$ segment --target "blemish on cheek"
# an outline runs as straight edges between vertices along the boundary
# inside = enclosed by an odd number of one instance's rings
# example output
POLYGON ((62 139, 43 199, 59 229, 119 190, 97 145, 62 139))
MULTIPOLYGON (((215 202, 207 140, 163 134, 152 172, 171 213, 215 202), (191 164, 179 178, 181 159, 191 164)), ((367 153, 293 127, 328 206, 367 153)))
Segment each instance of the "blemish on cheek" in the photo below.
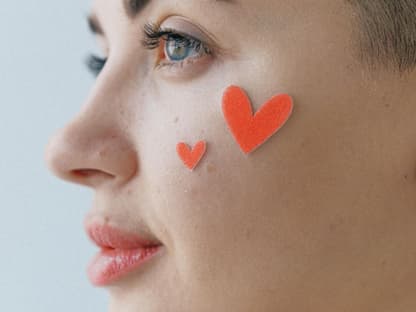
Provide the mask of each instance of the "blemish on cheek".
POLYGON ((403 175, 403 178, 405 181, 416 182, 416 167, 415 167, 412 174, 411 173, 407 173, 403 175))
POLYGON ((214 167, 214 165, 210 163, 210 164, 207 165, 206 169, 208 173, 212 173, 216 172, 217 169, 215 165, 214 167))
POLYGON ((105 150, 100 150, 99 153, 99 157, 102 158, 106 157, 107 155, 107 151, 105 150))
POLYGON ((191 189, 191 193, 190 191, 191 196, 196 197, 196 196, 198 193, 197 189, 191 189))
POLYGON ((247 228, 246 230, 245 228, 244 235, 246 239, 246 240, 250 240, 251 236, 251 230, 247 228))
POLYGON ((335 232, 338 228, 343 226, 345 223, 345 222, 344 218, 340 217, 337 217, 334 221, 329 224, 329 231, 331 232, 335 232))
POLYGON ((183 191, 186 195, 190 197, 194 197, 198 194, 198 190, 195 188, 185 188, 183 191))

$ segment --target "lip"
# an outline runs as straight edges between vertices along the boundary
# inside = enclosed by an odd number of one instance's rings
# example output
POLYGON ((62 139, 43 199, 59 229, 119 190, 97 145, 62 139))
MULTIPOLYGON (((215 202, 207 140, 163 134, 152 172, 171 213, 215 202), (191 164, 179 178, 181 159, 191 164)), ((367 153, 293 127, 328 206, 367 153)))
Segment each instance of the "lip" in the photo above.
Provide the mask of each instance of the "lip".
POLYGON ((94 243, 101 248, 100 252, 96 255, 90 263, 87 269, 87 274, 91 283, 96 286, 105 286, 125 276, 129 273, 136 271, 156 255, 162 247, 161 243, 155 240, 119 229, 108 225, 95 224, 86 227, 87 234, 94 243))

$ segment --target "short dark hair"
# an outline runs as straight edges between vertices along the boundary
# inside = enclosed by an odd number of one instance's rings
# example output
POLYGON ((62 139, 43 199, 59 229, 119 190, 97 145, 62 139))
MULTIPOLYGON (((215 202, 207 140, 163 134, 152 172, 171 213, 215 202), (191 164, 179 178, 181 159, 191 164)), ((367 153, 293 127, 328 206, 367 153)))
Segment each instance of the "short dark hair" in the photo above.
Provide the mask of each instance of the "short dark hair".
POLYGON ((416 66, 416 0, 345 0, 354 7, 354 12, 357 12, 359 28, 358 35, 359 36, 358 43, 361 60, 372 68, 379 68, 380 66, 401 72, 412 71, 416 66))

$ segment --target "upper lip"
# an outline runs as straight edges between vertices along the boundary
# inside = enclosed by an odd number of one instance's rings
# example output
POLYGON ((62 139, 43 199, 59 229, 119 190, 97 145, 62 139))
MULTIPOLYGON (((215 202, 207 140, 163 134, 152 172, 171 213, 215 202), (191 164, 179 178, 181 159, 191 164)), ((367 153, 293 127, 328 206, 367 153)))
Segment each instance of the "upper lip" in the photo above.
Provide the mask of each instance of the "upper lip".
POLYGON ((109 224, 92 223, 85 226, 86 231, 90 239, 98 246, 102 248, 119 249, 136 249, 141 248, 161 245, 161 243, 153 238, 150 237, 143 233, 139 234, 126 231, 120 228, 108 225, 109 224))

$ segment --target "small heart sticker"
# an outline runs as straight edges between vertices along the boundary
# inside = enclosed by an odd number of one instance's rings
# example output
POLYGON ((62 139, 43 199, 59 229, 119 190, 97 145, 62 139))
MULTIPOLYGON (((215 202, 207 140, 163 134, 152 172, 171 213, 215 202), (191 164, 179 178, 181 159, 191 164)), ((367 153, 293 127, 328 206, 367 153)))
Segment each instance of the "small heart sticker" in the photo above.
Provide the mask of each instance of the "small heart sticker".
POLYGON ((285 94, 276 95, 270 99, 253 115, 252 107, 250 100, 243 90, 236 86, 230 86, 225 91, 223 97, 223 103, 222 107, 224 116, 230 130, 243 152, 247 154, 253 151, 261 145, 281 128, 289 118, 293 110, 293 103, 292 99, 289 95, 285 94))
POLYGON ((177 152, 179 156, 185 165, 191 170, 193 170, 197 165, 205 153, 206 151, 206 142, 204 141, 200 141, 196 143, 196 144, 191 150, 186 143, 181 142, 177 144, 177 152))

